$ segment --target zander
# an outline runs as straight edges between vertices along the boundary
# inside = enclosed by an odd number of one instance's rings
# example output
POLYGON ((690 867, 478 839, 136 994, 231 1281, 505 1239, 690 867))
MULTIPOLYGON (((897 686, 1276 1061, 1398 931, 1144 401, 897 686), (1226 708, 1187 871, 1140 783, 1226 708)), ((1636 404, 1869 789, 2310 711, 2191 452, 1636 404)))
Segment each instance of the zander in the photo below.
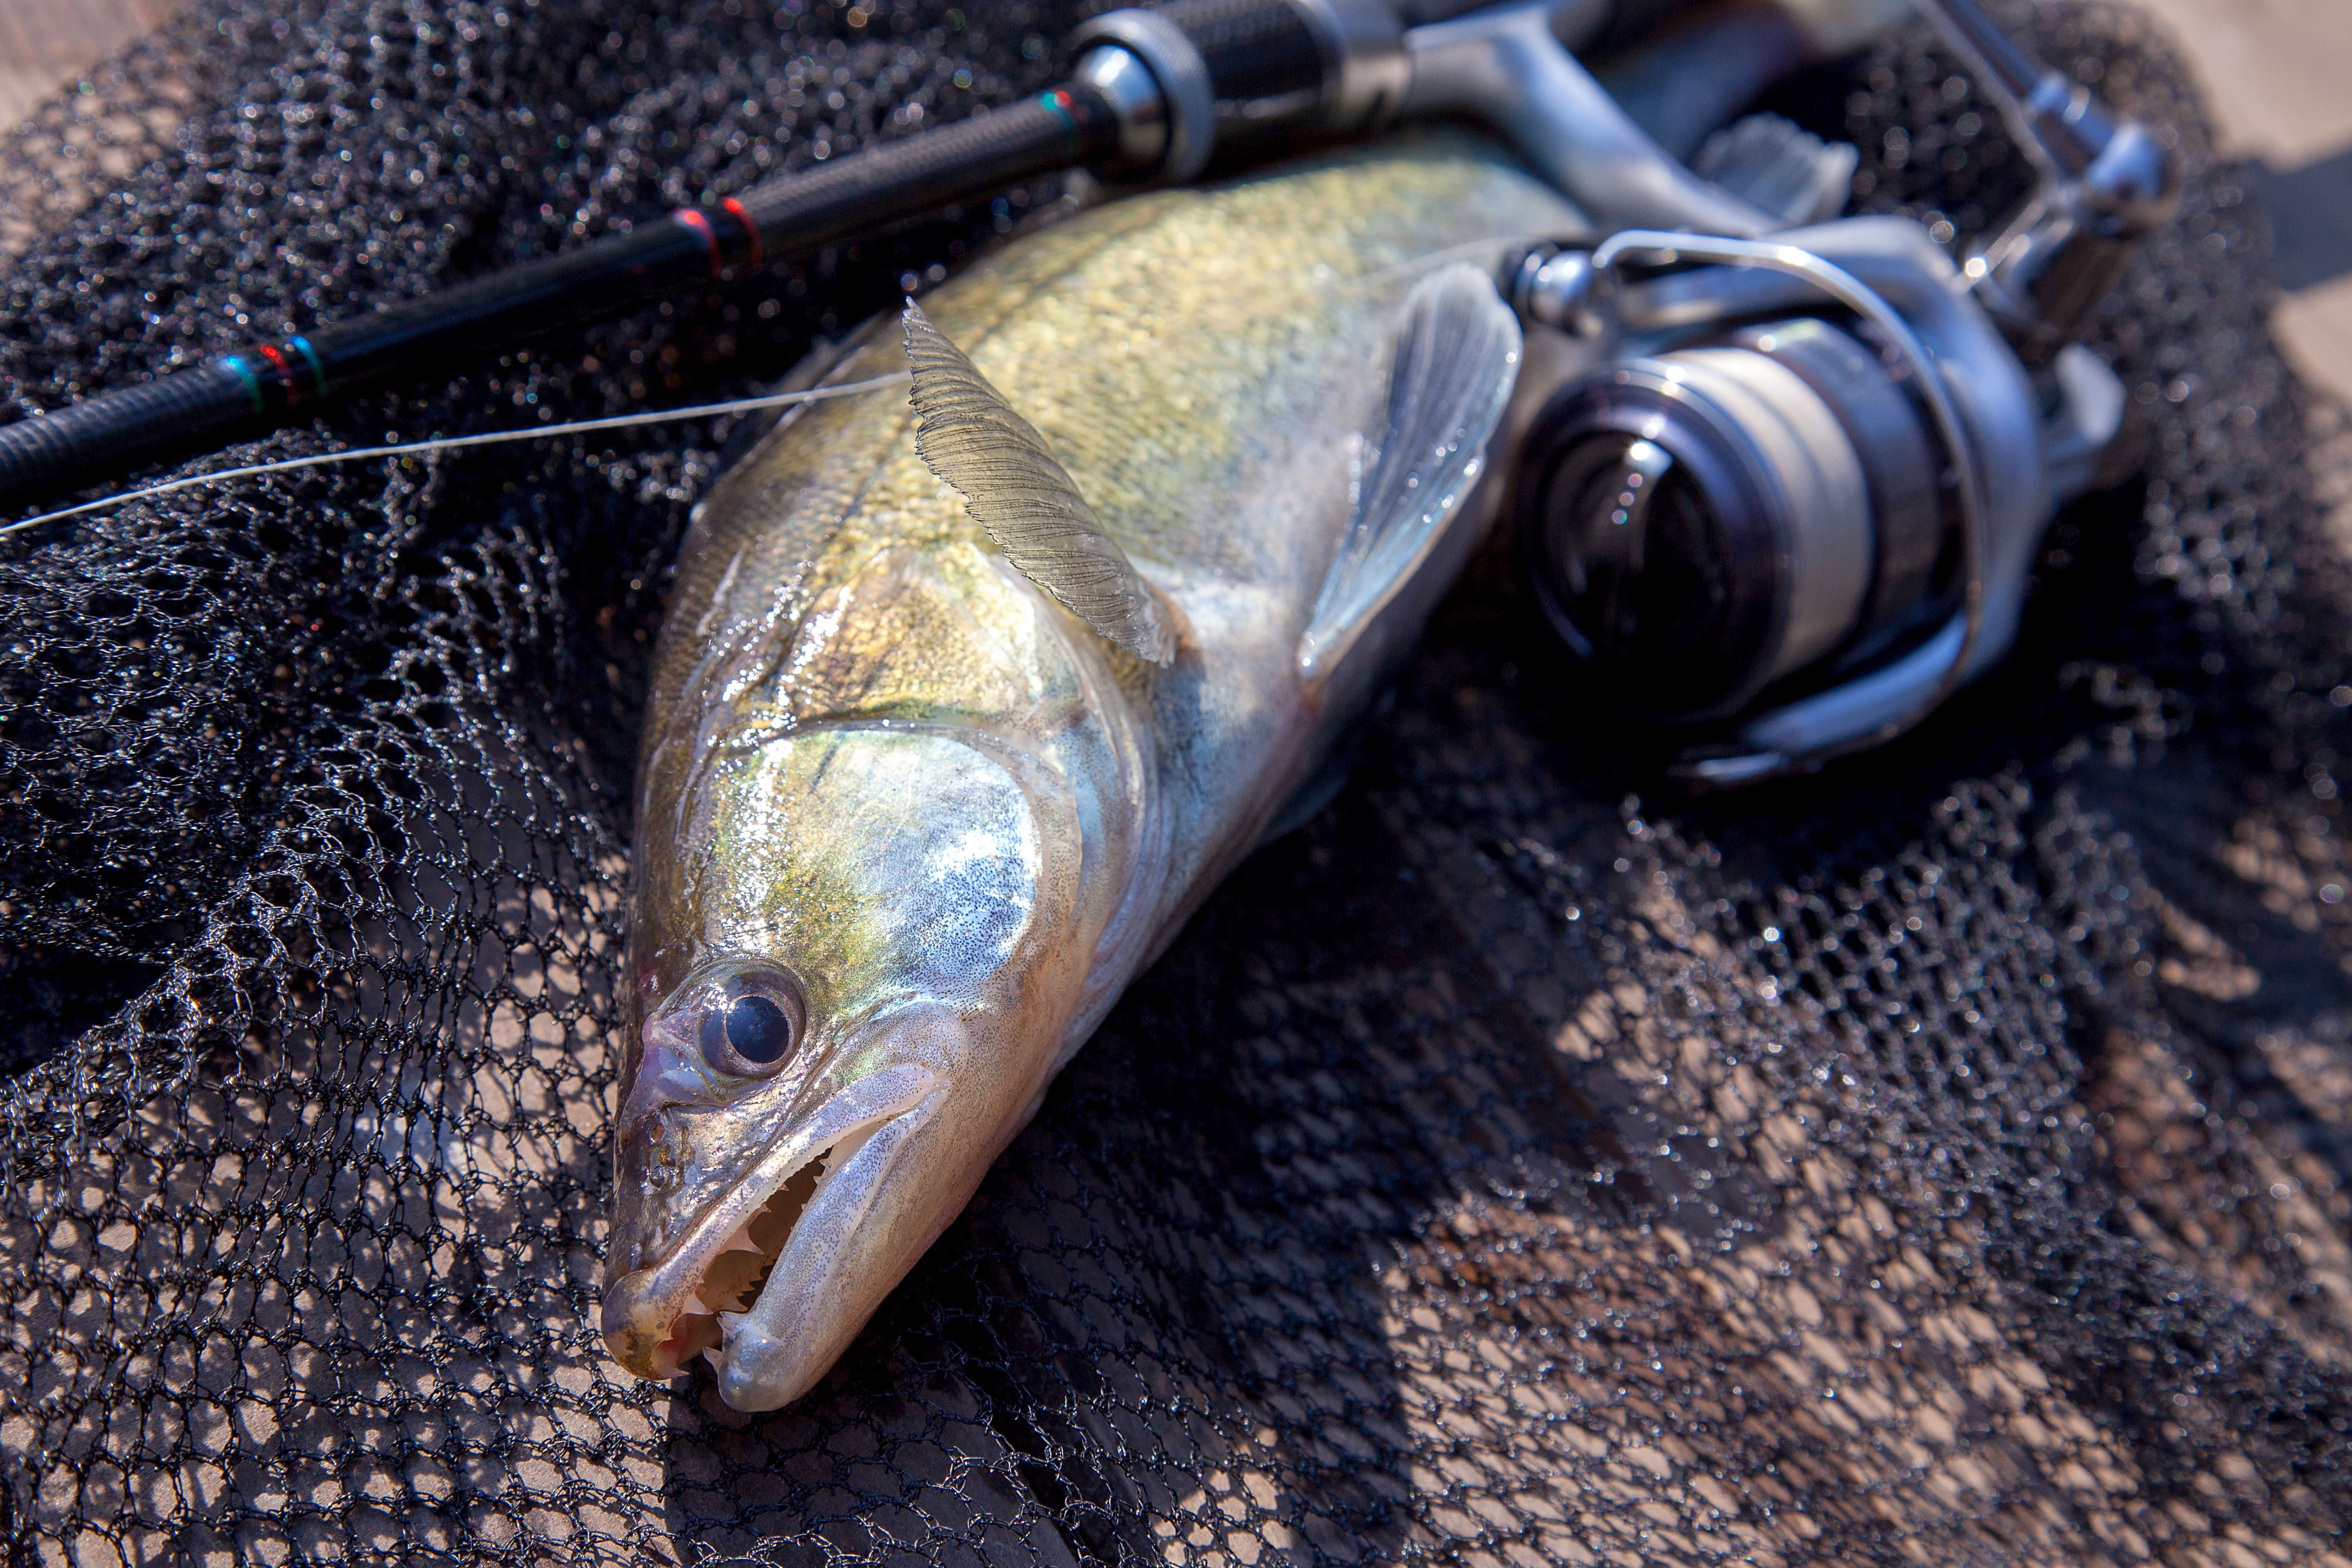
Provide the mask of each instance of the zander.
POLYGON ((1436 139, 1301 165, 1227 186, 1138 196, 1030 236, 852 341, 819 378, 834 384, 912 367, 911 403, 885 393, 798 407, 714 491, 685 545, 658 658, 641 768, 631 1053, 616 1132, 616 1190, 602 1329, 622 1364, 658 1378, 705 1354, 734 1408, 772 1409, 807 1391, 954 1215, 1110 1006, 1222 877, 1276 826, 1330 787, 1326 763, 1474 543, 1484 505, 1465 504, 1509 399, 1522 344, 1489 278, 1514 240, 1586 228, 1559 197, 1474 144, 1436 139))

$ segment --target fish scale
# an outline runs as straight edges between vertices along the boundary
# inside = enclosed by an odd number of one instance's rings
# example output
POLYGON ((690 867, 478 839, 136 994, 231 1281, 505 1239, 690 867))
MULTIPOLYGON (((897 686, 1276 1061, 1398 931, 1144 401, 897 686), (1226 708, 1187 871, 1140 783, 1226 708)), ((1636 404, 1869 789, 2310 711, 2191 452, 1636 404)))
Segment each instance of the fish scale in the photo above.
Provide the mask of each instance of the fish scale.
MULTIPOLYGON (((1583 229, 1573 208, 1481 144, 1442 132, 1211 187, 1142 195, 1021 237, 923 300, 923 311, 961 353, 915 372, 961 378, 927 418, 1007 419, 955 432, 932 471, 906 401, 886 394, 797 406, 713 492, 685 544, 657 663, 640 776, 635 1055, 619 1129, 614 1263, 603 1309, 607 1339, 625 1365, 656 1376, 707 1351, 739 1408, 782 1404, 820 1376, 1035 1110, 1050 1079, 1219 879, 1254 846, 1370 698, 1467 547, 1443 483, 1378 518, 1356 517, 1355 479, 1371 446, 1392 438, 1467 483, 1517 366, 1517 332, 1484 276, 1516 242, 1583 229), (1052 507, 991 513, 1108 533, 1083 570, 1139 573, 1176 640, 1165 668, 1119 649, 1055 600, 1054 555, 999 548, 969 498, 1029 473, 1051 481, 1052 507), (807 1029, 780 1070, 709 1060, 705 1021, 745 986, 781 988, 806 1004, 807 1029), (1462 368, 1444 409, 1399 408, 1390 362, 1408 318, 1462 368), (753 1212, 819 1158, 824 1173, 756 1260, 736 1256, 753 1212), (1307 671, 1301 644, 1320 601, 1354 606, 1332 669, 1307 671), (712 1319, 697 1287, 723 1252, 721 1297, 768 1264, 757 1300, 712 1319), (1339 550, 1351 527, 1404 542, 1401 551, 1339 550), (1326 599, 1326 576, 1378 572, 1382 578, 1326 599)), ((901 330, 882 319, 858 331, 815 378, 842 384, 905 368, 901 330)))

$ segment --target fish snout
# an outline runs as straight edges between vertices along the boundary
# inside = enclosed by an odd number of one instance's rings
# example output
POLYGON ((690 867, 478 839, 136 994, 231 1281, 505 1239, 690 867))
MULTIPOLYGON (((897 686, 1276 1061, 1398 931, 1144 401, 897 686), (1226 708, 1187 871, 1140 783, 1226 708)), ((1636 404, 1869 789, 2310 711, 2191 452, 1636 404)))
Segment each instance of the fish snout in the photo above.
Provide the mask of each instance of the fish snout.
POLYGON ((697 1071, 691 1058, 657 1022, 645 1027, 638 1068, 615 1124, 614 1141, 615 1188, 608 1255, 608 1277, 625 1274, 668 1250, 688 1205, 686 1192, 697 1153, 689 1115, 681 1109, 707 1098, 705 1075, 697 1071))
POLYGON ((664 1380, 677 1375, 689 1353, 682 1344, 673 1343, 673 1328, 688 1314, 686 1307, 693 1292, 663 1280, 658 1270, 647 1268, 627 1273, 604 1289, 599 1327, 610 1352, 625 1369, 643 1378, 664 1380))
POLYGON ((612 1224, 608 1237, 607 1277, 616 1279, 637 1270, 646 1260, 662 1256, 675 1238, 672 1228, 685 1217, 677 1200, 686 1183, 688 1152, 683 1129, 668 1108, 658 1108, 624 1125, 616 1134, 612 1224))
MULTIPOLYGON (((903 1062, 866 1068, 759 1146, 721 1160, 724 1129, 681 1127, 688 1115, 658 1102, 625 1128, 617 1162, 614 1219, 598 1327, 616 1362, 641 1376, 667 1380, 706 1353, 726 1373, 726 1345, 765 1300, 774 1279, 803 1272, 790 1258, 837 1251, 840 1232, 855 1228, 895 1150, 945 1099, 930 1066, 903 1062), (682 1145, 688 1180, 667 1170, 675 1145, 682 1145), (884 1157, 867 1157, 878 1143, 884 1157)), ((793 1392, 819 1376, 841 1346, 835 1342, 793 1392)), ((758 1358, 763 1367, 778 1359, 764 1342, 758 1358)), ((791 1394, 739 1409, 772 1408, 791 1394)))
POLYGON ((640 1049, 634 1077, 617 1121, 617 1132, 624 1144, 662 1127, 666 1111, 672 1106, 710 1098, 712 1086, 709 1075, 701 1069, 691 1044, 679 1037, 675 1019, 658 1018, 645 1023, 640 1035, 640 1049))

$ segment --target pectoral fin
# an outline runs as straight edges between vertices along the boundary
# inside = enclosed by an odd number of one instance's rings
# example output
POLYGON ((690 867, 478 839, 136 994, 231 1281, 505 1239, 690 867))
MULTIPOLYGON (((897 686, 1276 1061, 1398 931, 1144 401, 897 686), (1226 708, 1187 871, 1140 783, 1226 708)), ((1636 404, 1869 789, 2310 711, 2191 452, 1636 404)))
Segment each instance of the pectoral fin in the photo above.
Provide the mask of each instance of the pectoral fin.
POLYGON ((1485 449, 1508 403, 1520 358, 1521 336, 1517 321, 1486 274, 1465 263, 1453 263, 1425 278, 1408 297, 1389 382, 1385 421, 1359 484, 1351 521, 1324 584, 1297 653, 1300 674, 1311 681, 1332 668, 1435 545, 1446 522, 1483 468, 1485 449))
POLYGON ((912 403, 919 416, 917 451, 934 474, 963 497, 969 511, 1015 568, 1108 640, 1155 664, 1171 660, 1175 638, 1155 595, 1116 541, 1109 536, 1044 440, 910 299, 904 311, 905 346, 912 364, 912 403))

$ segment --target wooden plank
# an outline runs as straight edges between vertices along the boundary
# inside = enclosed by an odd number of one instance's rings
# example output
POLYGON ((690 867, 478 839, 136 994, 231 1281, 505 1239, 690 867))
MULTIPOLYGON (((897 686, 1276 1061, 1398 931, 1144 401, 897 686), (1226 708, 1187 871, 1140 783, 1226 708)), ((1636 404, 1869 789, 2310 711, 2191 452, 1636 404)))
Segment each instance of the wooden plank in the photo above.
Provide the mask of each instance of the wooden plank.
POLYGON ((178 0, 6 0, 0 4, 0 124, 14 123, 83 71, 163 20, 175 6, 178 0))
MULTIPOLYGON (((2255 159, 2282 173, 2327 164, 2352 142, 2352 5, 2346 0, 2137 0, 2165 24, 2197 75, 2225 153, 2255 159)), ((2352 403, 2352 274, 2282 296, 2272 322, 2291 360, 2310 382, 2352 403)))

